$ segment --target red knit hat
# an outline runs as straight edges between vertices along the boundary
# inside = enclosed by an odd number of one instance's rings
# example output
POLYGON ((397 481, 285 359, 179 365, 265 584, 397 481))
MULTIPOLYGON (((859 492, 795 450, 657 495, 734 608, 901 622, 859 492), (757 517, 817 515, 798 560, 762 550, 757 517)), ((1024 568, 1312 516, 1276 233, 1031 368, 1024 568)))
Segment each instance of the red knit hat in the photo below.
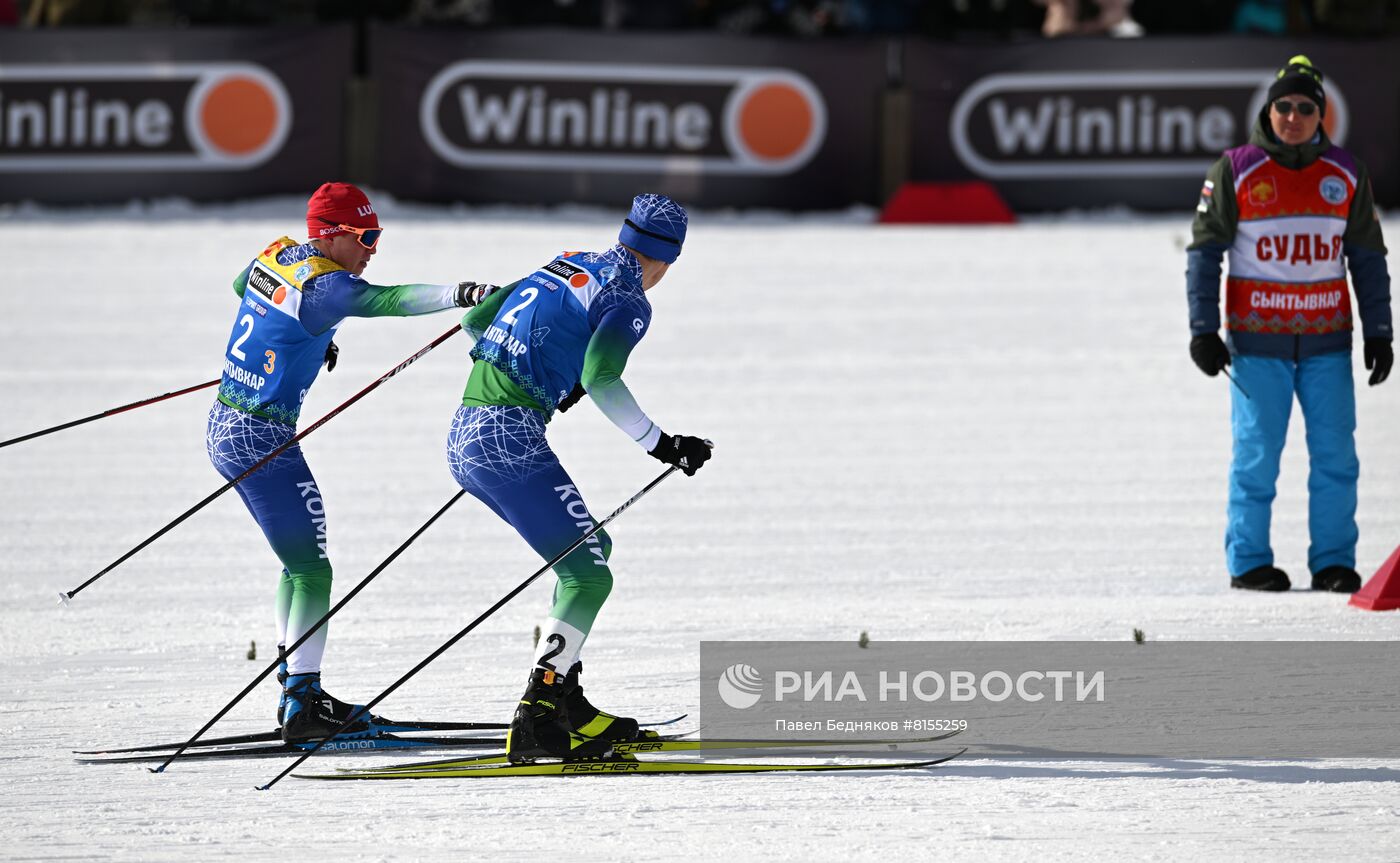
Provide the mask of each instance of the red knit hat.
POLYGON ((360 228, 379 228, 378 218, 366 195, 354 185, 341 182, 334 182, 321 185, 308 201, 306 217, 308 237, 313 239, 330 236, 345 232, 337 225, 344 224, 360 228))

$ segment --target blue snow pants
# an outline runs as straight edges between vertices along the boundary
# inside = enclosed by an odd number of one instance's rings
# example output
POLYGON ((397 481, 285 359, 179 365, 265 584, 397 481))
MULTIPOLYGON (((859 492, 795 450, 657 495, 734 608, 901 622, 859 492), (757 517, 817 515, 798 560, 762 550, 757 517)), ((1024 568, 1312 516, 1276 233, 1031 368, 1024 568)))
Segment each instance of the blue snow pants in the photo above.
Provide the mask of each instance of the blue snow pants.
MULTIPOLYGON (((328 611, 333 572, 327 556, 326 518, 322 497, 298 444, 290 448, 234 487, 284 567, 278 586, 275 608, 279 646, 295 642, 328 611)), ((227 480, 234 479, 296 435, 295 428, 215 402, 210 412, 206 441, 208 454, 216 470, 227 480)), ((320 671, 327 633, 324 624, 313 637, 288 656, 289 674, 299 674, 320 671)))
MULTIPOLYGON (((578 490, 545 439, 545 421, 542 413, 521 406, 460 406, 455 413, 447 444, 449 466, 456 482, 513 527, 541 558, 549 560, 573 543, 595 523, 578 490)), ((567 623, 586 635, 612 588, 613 578, 608 563, 613 542, 602 529, 553 567, 558 577, 551 616, 567 623)))
POLYGON ((1332 565, 1354 568, 1358 531, 1355 519, 1359 465, 1355 444, 1356 411, 1350 351, 1342 351, 1294 360, 1246 355, 1234 356, 1232 372, 1249 399, 1232 386, 1233 455, 1229 481, 1228 521, 1225 541, 1228 570, 1233 577, 1275 561, 1270 542, 1271 511, 1294 395, 1303 411, 1309 460, 1309 534, 1308 568, 1312 574, 1332 565))

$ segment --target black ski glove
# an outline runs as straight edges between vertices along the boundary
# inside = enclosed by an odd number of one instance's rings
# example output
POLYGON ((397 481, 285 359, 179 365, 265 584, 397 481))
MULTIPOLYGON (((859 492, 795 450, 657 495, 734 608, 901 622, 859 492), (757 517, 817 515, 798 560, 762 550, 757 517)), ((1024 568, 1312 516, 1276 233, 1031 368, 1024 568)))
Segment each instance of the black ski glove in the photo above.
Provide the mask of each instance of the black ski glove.
POLYGON ((499 289, 498 286, 467 281, 458 284, 454 290, 454 302, 458 307, 471 308, 478 304, 493 292, 499 289))
POLYGON ((679 468, 688 476, 693 476, 710 457, 711 453, 710 448, 703 439, 691 436, 670 436, 663 432, 657 444, 648 454, 664 463, 679 468))
POLYGON ((1376 338, 1365 338, 1363 352, 1365 368, 1372 371, 1368 381, 1369 386, 1374 386, 1384 382, 1387 378, 1393 366, 1394 360, 1393 346, 1390 339, 1376 338))
POLYGON ((1190 343, 1190 354, 1192 359, 1202 372, 1209 376, 1214 377, 1223 369, 1231 364, 1231 357, 1228 349, 1224 342, 1216 332, 1194 336, 1190 343))
POLYGON ((573 406, 586 395, 586 392, 579 382, 573 389, 564 399, 560 401, 556 408, 558 412, 563 413, 573 406))
POLYGON ((338 359, 339 349, 333 341, 328 344, 324 357, 324 362, 327 372, 331 372, 335 367, 338 359))

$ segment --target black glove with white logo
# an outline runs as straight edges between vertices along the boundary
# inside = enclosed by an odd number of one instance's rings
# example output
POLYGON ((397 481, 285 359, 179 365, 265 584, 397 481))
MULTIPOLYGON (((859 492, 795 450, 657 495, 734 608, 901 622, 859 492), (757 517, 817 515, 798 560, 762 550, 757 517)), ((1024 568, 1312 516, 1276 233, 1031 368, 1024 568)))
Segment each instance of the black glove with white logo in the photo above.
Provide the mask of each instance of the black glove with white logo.
POLYGON ((454 290, 454 302, 458 307, 471 308, 478 304, 493 292, 498 290, 498 286, 467 281, 458 284, 454 290))
POLYGON ((648 454, 664 463, 680 469, 688 476, 693 476, 710 457, 711 453, 709 445, 701 438, 690 436, 672 436, 662 433, 657 444, 648 454))
POLYGON ((585 390, 579 382, 573 389, 556 407, 557 412, 563 413, 573 406, 587 394, 585 390))
POLYGON ((1209 376, 1214 377, 1223 369, 1231 364, 1231 355, 1226 345, 1217 333, 1210 333, 1194 336, 1190 341, 1190 354, 1192 359, 1202 372, 1209 376))
POLYGON ((1372 371, 1368 381, 1369 386, 1375 386, 1385 381, 1393 367, 1394 359, 1393 347, 1390 339, 1376 338, 1366 338, 1364 342, 1363 352, 1365 368, 1372 371))
POLYGON ((331 372, 335 368, 338 358, 339 350, 334 342, 330 342, 324 356, 324 362, 327 372, 331 372))

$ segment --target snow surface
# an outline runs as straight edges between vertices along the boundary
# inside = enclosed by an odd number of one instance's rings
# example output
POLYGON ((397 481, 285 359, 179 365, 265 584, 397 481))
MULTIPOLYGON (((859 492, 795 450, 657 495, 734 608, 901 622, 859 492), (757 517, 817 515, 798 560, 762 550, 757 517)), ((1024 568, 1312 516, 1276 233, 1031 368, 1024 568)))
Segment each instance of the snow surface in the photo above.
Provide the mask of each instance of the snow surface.
MULTIPOLYGON (((1228 591, 1221 547, 1229 443, 1227 381, 1202 377, 1189 362, 1182 271, 1189 218, 1076 220, 984 229, 880 228, 853 213, 827 220, 697 216, 683 258, 653 295, 656 324, 626 374, 641 403, 668 431, 712 437, 716 457, 697 478, 672 477, 613 526, 617 583, 586 650, 589 695, 607 708, 651 718, 698 710, 698 641, 708 639, 1032 640, 1127 640, 1136 626, 1151 640, 1391 640, 1400 615, 1358 612, 1335 594, 1254 595, 1228 591)), ((963 760, 931 773, 320 785, 291 778, 260 794, 282 762, 185 763, 155 777, 138 766, 78 766, 69 749, 187 736, 262 668, 273 650, 272 590, 280 568, 235 495, 229 493, 60 609, 55 592, 76 585, 220 484, 204 453, 205 391, 0 451, 0 663, 0 858, 193 860, 282 857, 328 859, 904 859, 1079 860, 1400 858, 1400 763, 1371 761, 1070 763, 963 760)), ((0 214, 6 305, 0 320, 0 439, 215 377, 234 312, 229 280, 269 240, 298 228, 300 200, 257 207, 163 207, 62 214, 17 207, 0 214)), ((454 493, 442 446, 466 376, 468 341, 459 335, 307 439, 304 447, 327 502, 338 598, 454 493)), ((467 497, 333 622, 326 686, 344 699, 369 699, 531 572, 538 562, 507 527, 467 497)), ((514 280, 562 249, 609 244, 613 223, 586 212, 468 212, 390 207, 385 241, 367 276, 376 281, 514 280)), ((544 578, 382 705, 387 716, 505 720, 519 694, 550 586, 544 578)), ((1372 573, 1400 541, 1400 382, 1359 392, 1361 571, 1372 573)), ((611 510, 658 473, 659 467, 585 403, 551 426, 551 440, 597 514, 611 510)), ((307 397, 305 426, 456 322, 448 313, 413 320, 351 321, 340 332, 341 362, 307 397)), ((1286 453, 1274 528, 1278 563, 1306 583, 1306 452, 1297 438, 1286 453)), ((275 691, 265 684, 214 733, 270 728, 275 691)), ((325 759, 321 766, 387 762, 386 756, 325 759)))

